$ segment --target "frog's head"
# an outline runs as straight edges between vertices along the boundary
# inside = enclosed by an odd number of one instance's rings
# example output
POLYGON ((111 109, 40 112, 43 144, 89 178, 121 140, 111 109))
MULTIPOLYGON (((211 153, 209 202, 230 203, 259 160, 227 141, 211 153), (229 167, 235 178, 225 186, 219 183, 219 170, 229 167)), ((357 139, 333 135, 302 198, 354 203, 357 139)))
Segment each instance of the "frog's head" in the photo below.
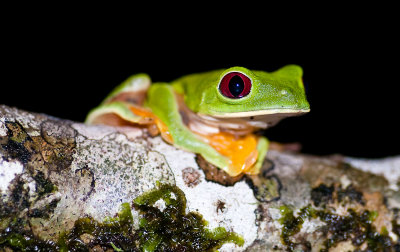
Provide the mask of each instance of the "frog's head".
POLYGON ((302 80, 302 68, 296 65, 288 65, 274 72, 270 73, 262 71, 254 71, 241 67, 233 67, 222 71, 214 82, 208 86, 207 91, 203 95, 197 111, 201 114, 223 119, 239 118, 254 121, 261 121, 265 122, 270 126, 274 124, 283 118, 290 116, 298 115, 309 112, 310 108, 306 98, 305 92, 302 80))

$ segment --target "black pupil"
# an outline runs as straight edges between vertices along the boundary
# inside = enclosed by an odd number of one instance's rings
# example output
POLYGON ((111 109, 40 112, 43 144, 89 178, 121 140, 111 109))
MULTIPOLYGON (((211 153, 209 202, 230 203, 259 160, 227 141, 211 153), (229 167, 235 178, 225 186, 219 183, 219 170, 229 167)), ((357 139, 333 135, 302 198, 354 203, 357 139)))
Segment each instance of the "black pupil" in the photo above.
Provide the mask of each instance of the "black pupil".
POLYGON ((244 88, 244 82, 240 76, 236 75, 230 79, 229 84, 229 90, 234 97, 238 97, 242 92, 244 88))

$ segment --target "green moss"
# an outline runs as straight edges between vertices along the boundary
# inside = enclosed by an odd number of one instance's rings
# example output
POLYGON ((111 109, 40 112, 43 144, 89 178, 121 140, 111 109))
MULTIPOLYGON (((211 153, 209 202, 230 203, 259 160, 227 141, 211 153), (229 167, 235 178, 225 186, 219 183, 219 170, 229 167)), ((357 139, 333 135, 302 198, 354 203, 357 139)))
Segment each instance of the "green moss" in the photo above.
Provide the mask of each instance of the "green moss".
POLYGON ((23 127, 17 122, 5 121, 5 125, 7 129, 7 138, 0 138, 0 150, 3 149, 2 154, 6 159, 10 158, 18 160, 24 164, 25 164, 31 159, 32 153, 25 145, 30 145, 33 141, 25 131, 23 127))
POLYGON ((318 207, 320 205, 324 207, 331 202, 332 202, 333 198, 333 193, 335 189, 333 185, 332 185, 329 187, 324 184, 320 184, 319 186, 312 189, 311 192, 311 200, 313 201, 314 205, 318 207))
POLYGON ((124 251, 131 251, 135 249, 135 240, 138 239, 134 236, 133 229, 133 219, 129 203, 122 203, 120 212, 117 217, 107 218, 102 222, 95 221, 92 217, 81 218, 76 221, 73 228, 67 233, 61 235, 58 244, 60 247, 60 251, 68 251, 72 250, 77 251, 84 250, 88 250, 88 246, 101 245, 99 246, 111 248, 115 247, 124 251), (91 239, 89 243, 84 243, 82 236, 85 234, 89 235, 91 239))
MULTIPOLYGON (((331 248, 336 246, 340 242, 350 240, 354 247, 360 249, 361 245, 365 244, 367 251, 388 251, 398 246, 388 235, 388 232, 386 228, 382 228, 381 232, 378 232, 372 223, 377 216, 377 212, 373 211, 364 211, 358 213, 352 209, 348 209, 349 214, 345 216, 334 214, 326 210, 316 210, 308 206, 300 210, 299 214, 295 217, 292 210, 286 206, 282 206, 280 209, 282 216, 279 221, 283 226, 281 235, 282 243, 287 246, 287 251, 293 251, 299 243, 293 242, 293 236, 299 232, 305 219, 318 218, 326 224, 321 230, 327 238, 323 243, 324 247, 319 251, 327 251, 331 248)), ((398 225, 394 225, 395 230, 398 225)))
POLYGON ((400 237, 400 224, 398 224, 394 219, 392 222, 392 229, 395 234, 400 237))
POLYGON ((340 188, 337 189, 337 195, 338 201, 342 203, 345 202, 346 204, 346 200, 349 202, 354 202, 364 205, 365 203, 364 201, 362 192, 358 190, 352 185, 350 185, 344 189, 340 188))
POLYGON ((141 215, 139 222, 139 229, 136 233, 133 226, 133 218, 130 203, 123 203, 117 217, 107 217, 103 222, 99 222, 90 217, 86 217, 78 219, 71 230, 62 234, 57 242, 41 240, 24 229, 28 224, 21 219, 3 221, 7 227, 0 234, 0 248, 10 248, 17 251, 87 251, 98 244, 104 249, 109 248, 115 251, 207 251, 217 249, 227 242, 232 242, 240 246, 244 244, 243 238, 233 232, 228 232, 224 227, 219 227, 212 230, 206 228, 207 223, 200 214, 192 212, 185 213, 186 205, 186 199, 184 193, 175 186, 159 184, 157 188, 137 197, 134 201, 134 205, 139 211, 141 215), (162 211, 155 207, 154 203, 160 199, 165 202, 165 207, 162 211))
POLYGON ((37 192, 39 197, 41 197, 45 195, 56 191, 57 189, 57 187, 48 179, 47 179, 42 171, 38 171, 37 174, 32 178, 35 180, 36 184, 36 192, 37 192))
POLYGON ((42 240, 25 231, 23 227, 28 224, 19 223, 15 219, 0 235, 0 247, 6 247, 20 251, 88 251, 90 247, 97 245, 107 248, 117 248, 126 251, 136 251, 136 246, 135 242, 137 239, 133 232, 133 219, 129 203, 123 203, 117 217, 108 218, 102 222, 96 221, 90 217, 81 218, 76 221, 73 228, 69 232, 62 234, 57 242, 42 240), (83 242, 83 236, 85 234, 90 236, 90 242, 83 242))
POLYGON ((296 243, 292 242, 290 238, 292 236, 298 233, 301 229, 303 223, 304 223, 305 219, 309 218, 314 215, 314 210, 309 206, 301 209, 296 218, 293 213, 293 212, 289 207, 285 206, 281 206, 280 209, 281 214, 281 218, 279 220, 280 224, 284 225, 283 226, 281 235, 282 243, 287 246, 288 251, 293 251, 296 245, 296 243))
POLYGON ((26 235, 15 233, 7 235, 0 235, 0 247, 5 246, 17 251, 58 251, 58 246, 54 243, 50 241, 43 241, 39 239, 35 239, 35 237, 30 237, 26 235))
POLYGON ((378 232, 372 223, 377 216, 377 212, 365 210, 365 211, 358 213, 352 209, 348 209, 349 215, 345 216, 340 216, 329 212, 317 211, 316 213, 319 218, 327 224, 326 230, 329 235, 328 239, 324 243, 325 249, 321 251, 328 251, 328 249, 335 246, 339 242, 347 240, 351 240, 353 245, 358 248, 363 244, 367 244, 367 251, 385 251, 395 246, 395 244, 388 235, 386 228, 378 232))
POLYGON ((0 233, 0 248, 6 248, 4 247, 10 248, 14 251, 58 251, 59 246, 58 248, 57 244, 52 241, 45 241, 38 238, 34 236, 23 228, 27 225, 23 220, 18 218, 15 218, 9 222, 7 227, 0 233))
POLYGON ((244 244, 244 239, 235 233, 226 231, 224 227, 219 227, 212 230, 206 229, 206 223, 200 214, 193 212, 186 213, 186 199, 183 192, 175 186, 164 184, 153 190, 142 195, 134 200, 134 205, 141 215, 139 234, 141 249, 144 251, 207 251, 217 249, 227 242, 232 242, 240 246, 244 244), (154 206, 154 203, 161 199, 165 202, 165 208, 161 210, 154 206))

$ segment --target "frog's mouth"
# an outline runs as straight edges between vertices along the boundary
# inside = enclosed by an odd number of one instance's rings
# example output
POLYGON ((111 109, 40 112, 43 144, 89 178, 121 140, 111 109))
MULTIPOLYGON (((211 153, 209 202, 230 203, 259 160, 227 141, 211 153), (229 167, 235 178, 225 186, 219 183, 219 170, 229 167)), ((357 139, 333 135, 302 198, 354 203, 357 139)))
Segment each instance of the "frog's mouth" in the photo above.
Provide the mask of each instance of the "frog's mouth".
POLYGON ((254 111, 237 112, 227 113, 218 113, 213 117, 220 118, 249 118, 247 119, 252 120, 255 118, 263 117, 263 119, 266 119, 267 117, 271 117, 275 115, 281 115, 281 117, 286 117, 299 115, 310 112, 310 109, 302 109, 282 108, 278 108, 276 109, 270 109, 254 111))
POLYGON ((308 110, 303 110, 287 109, 283 108, 266 110, 230 113, 215 115, 211 116, 197 113, 195 113, 188 108, 180 95, 176 95, 180 114, 185 125, 193 131, 199 134, 204 135, 216 134, 222 132, 227 132, 239 136, 247 135, 255 131, 273 126, 285 117, 301 115, 310 111, 308 110))
POLYGON ((229 131, 232 133, 241 135, 241 133, 245 134, 261 129, 266 129, 275 125, 281 120, 287 117, 297 116, 309 112, 305 110, 300 111, 291 109, 280 109, 278 110, 268 110, 252 112, 243 112, 231 113, 224 115, 211 116, 200 114, 196 115, 202 120, 202 122, 208 125, 213 125, 214 127, 218 127, 223 131, 229 131))
MULTIPOLYGON (((307 109, 301 109, 281 108, 276 109, 272 109, 256 111, 238 112, 222 114, 213 115, 212 117, 222 122, 239 122, 244 121, 248 124, 252 125, 252 126, 264 129, 275 125, 281 120, 288 117, 298 116, 307 113, 311 110, 307 109)), ((200 115, 203 117, 206 115, 200 115)))

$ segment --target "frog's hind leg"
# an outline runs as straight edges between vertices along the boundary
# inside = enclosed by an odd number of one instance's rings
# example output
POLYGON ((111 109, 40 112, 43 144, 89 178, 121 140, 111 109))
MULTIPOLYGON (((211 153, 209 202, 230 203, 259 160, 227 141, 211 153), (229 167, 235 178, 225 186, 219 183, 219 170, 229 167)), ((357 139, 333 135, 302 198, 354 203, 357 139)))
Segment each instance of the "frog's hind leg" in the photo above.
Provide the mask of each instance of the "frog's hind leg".
POLYGON ((104 124, 114 126, 129 126, 123 131, 136 131, 140 128, 147 128, 151 135, 157 135, 159 132, 157 126, 157 119, 152 112, 142 106, 146 98, 147 91, 150 87, 151 81, 148 75, 144 74, 138 74, 130 77, 114 89, 100 105, 94 109, 90 111, 85 121, 88 124, 104 124))
POLYGON ((137 74, 130 77, 123 82, 115 88, 112 91, 103 101, 101 104, 105 104, 110 103, 116 101, 120 101, 139 106, 142 106, 144 102, 146 97, 147 91, 150 87, 151 81, 150 77, 146 74, 137 74))
POLYGON ((145 124, 144 122, 145 118, 140 114, 135 113, 130 107, 133 106, 128 103, 120 101, 114 101, 109 103, 103 104, 91 110, 86 118, 85 123, 90 124, 104 124, 114 126, 125 126, 133 124, 145 124))
POLYGON ((131 139, 141 136, 143 132, 139 129, 146 129, 151 136, 155 136, 161 133, 162 137, 168 142, 171 142, 169 134, 164 124, 148 109, 143 107, 120 101, 114 101, 109 103, 103 104, 90 111, 86 119, 85 123, 90 124, 103 124, 113 126, 120 126, 119 131, 126 134, 131 139))
POLYGON ((122 126, 132 124, 150 124, 153 119, 154 121, 154 116, 147 116, 152 113, 146 111, 146 109, 142 108, 146 95, 151 83, 150 77, 144 73, 131 76, 115 88, 112 91, 102 102, 98 107, 89 112, 85 122, 89 124, 103 124, 117 126, 122 126))
POLYGON ((115 88, 112 91, 103 101, 99 106, 90 111, 85 121, 87 124, 103 124, 117 126, 121 126, 130 123, 138 123, 143 120, 143 116, 133 112, 130 108, 130 106, 142 106, 144 102, 148 88, 150 87, 151 81, 148 75, 144 74, 136 74, 127 79, 115 88))

